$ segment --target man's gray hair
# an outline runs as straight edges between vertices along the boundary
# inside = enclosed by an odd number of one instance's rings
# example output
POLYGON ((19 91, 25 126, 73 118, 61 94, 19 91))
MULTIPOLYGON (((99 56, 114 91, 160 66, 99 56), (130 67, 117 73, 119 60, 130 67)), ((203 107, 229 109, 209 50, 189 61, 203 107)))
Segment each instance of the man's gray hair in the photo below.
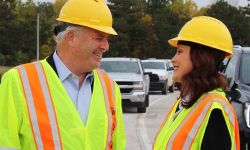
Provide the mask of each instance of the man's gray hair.
POLYGON ((64 40, 68 32, 72 31, 77 34, 77 32, 83 27, 79 26, 68 26, 65 31, 60 32, 55 38, 55 40, 57 44, 57 45, 61 44, 64 40))

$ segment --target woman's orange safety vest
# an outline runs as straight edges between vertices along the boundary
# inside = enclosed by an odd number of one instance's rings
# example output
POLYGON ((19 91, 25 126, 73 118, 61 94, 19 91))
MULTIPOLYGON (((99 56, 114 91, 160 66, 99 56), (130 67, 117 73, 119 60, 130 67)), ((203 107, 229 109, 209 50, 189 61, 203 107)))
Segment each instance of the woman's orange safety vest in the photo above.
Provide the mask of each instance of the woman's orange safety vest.
POLYGON ((197 150, 201 148, 202 140, 204 134, 208 123, 209 117, 213 109, 220 109, 223 115, 226 122, 231 139, 231 144, 232 142, 231 149, 234 150, 240 150, 240 145, 238 125, 237 119, 234 110, 226 98, 222 94, 221 92, 217 92, 217 90, 215 90, 203 96, 190 108, 186 109, 182 109, 178 115, 174 120, 174 115, 177 107, 178 107, 180 100, 177 101, 168 113, 155 139, 153 147, 154 150, 189 150, 189 149, 193 150, 197 150))

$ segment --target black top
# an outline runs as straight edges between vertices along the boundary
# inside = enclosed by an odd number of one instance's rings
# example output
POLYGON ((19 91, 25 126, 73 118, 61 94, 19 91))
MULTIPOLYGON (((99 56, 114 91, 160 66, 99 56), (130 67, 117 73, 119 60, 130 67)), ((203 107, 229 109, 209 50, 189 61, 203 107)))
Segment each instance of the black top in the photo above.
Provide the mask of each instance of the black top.
POLYGON ((225 121, 222 113, 220 109, 214 109, 211 113, 207 127, 204 135, 201 147, 201 150, 230 150, 231 148, 231 141, 229 132, 225 121))
POLYGON ((53 57, 53 52, 46 60, 48 63, 53 69, 57 75, 58 77, 58 74, 55 64, 53 57))

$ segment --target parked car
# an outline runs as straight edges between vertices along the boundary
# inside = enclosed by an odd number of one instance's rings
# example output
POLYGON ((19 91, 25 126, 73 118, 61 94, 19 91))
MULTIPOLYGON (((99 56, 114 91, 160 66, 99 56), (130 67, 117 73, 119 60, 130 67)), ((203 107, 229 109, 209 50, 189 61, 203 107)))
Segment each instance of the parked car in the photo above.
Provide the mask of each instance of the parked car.
POLYGON ((164 94, 167 94, 169 87, 168 81, 169 79, 169 75, 167 71, 167 68, 166 61, 162 59, 148 59, 146 60, 142 60, 142 64, 146 72, 152 72, 153 74, 157 74, 159 78, 159 80, 152 81, 151 79, 150 86, 149 90, 152 91, 161 91, 163 95, 164 94))
POLYGON ((144 72, 143 68, 139 59, 133 58, 109 57, 111 58, 103 58, 101 61, 101 68, 105 70, 112 79, 116 81, 120 88, 122 96, 122 104, 124 107, 127 106, 133 106, 137 107, 137 112, 142 113, 146 112, 146 107, 150 106, 149 105, 149 84, 150 80, 148 74, 144 72))
POLYGON ((250 146, 250 47, 246 47, 236 46, 238 47, 234 47, 234 57, 233 57, 227 61, 228 63, 225 73, 227 77, 229 85, 228 91, 227 92, 227 96, 230 102, 234 108, 235 109, 238 120, 240 133, 241 145, 241 149, 246 149, 246 145, 250 146))
POLYGON ((166 59, 165 63, 166 63, 168 75, 168 84, 169 90, 170 92, 174 92, 175 86, 174 87, 174 82, 172 78, 173 76, 173 72, 174 68, 172 63, 170 59, 166 59))

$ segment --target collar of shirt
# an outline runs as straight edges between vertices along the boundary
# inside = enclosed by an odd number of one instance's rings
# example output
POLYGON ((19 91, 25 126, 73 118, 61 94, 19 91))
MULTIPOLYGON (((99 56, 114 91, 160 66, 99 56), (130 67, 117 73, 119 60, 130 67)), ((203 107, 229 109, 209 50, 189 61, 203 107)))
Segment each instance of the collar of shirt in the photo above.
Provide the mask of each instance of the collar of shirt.
MULTIPOLYGON (((53 55, 53 57, 55 64, 58 74, 59 77, 62 82, 68 78, 70 76, 74 77, 75 79, 75 77, 79 78, 71 72, 65 65, 61 60, 57 54, 56 50, 53 55)), ((86 75, 85 80, 89 79, 91 84, 92 84, 93 80, 93 71, 89 72, 86 75)))

